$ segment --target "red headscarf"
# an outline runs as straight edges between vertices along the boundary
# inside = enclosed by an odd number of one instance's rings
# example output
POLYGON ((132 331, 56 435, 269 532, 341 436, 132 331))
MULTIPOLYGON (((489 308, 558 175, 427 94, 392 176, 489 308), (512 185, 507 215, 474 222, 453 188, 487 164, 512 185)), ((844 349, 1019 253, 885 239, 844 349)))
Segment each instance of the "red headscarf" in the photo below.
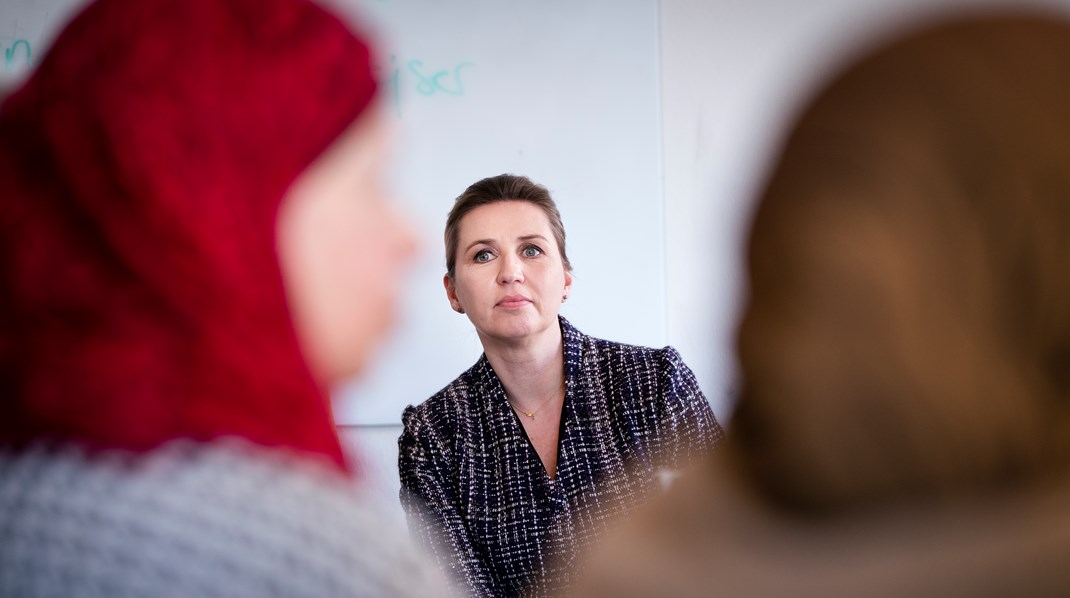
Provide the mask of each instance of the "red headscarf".
POLYGON ((289 184, 365 109, 375 91, 367 47, 338 19, 305 0, 98 0, 71 21, 27 83, 0 107, 0 444, 19 445, 38 440, 74 441, 91 447, 145 451, 178 437, 206 440, 228 435, 323 456, 346 468, 323 386, 313 378, 301 354, 289 312, 275 249, 276 213, 289 184))

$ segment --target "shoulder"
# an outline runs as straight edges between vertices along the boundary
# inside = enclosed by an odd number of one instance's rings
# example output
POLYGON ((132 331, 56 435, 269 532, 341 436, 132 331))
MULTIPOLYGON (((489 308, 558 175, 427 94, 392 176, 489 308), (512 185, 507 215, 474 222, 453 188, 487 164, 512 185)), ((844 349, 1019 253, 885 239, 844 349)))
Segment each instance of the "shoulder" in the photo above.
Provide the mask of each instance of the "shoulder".
POLYGON ((485 355, 481 357, 475 364, 443 388, 421 403, 407 406, 403 411, 402 422, 407 431, 426 426, 440 427, 453 420, 464 411, 479 384, 479 380, 487 367, 485 355))
POLYGON ((670 346, 659 348, 624 343, 599 338, 582 333, 562 317, 560 318, 564 342, 566 369, 573 372, 582 372, 588 375, 611 376, 618 378, 630 375, 646 378, 662 373, 672 376, 682 373, 687 376, 694 377, 677 350, 670 346))
POLYGON ((617 342, 586 336, 584 355, 587 363, 596 363, 603 367, 633 369, 651 373, 674 373, 678 371, 690 371, 678 351, 671 346, 658 348, 617 342))
MULTIPOLYGON (((162 597, 196 594, 198 588, 213 587, 222 595, 250 595, 252 588, 285 587, 294 595, 330 595, 343 588, 355 595, 373 594, 411 569, 413 586, 402 592, 413 595, 432 589, 436 575, 379 503, 348 479, 319 461, 230 439, 208 443, 174 442, 143 456, 87 455, 74 448, 33 450, 19 454, 0 455, 0 496, 14 492, 36 499, 15 501, 13 508, 0 509, 0 524, 34 558, 16 574, 28 588, 40 583, 72 583, 67 594, 78 594, 78 585, 108 571, 118 593, 140 594, 146 589, 130 571, 156 571, 177 582, 173 587, 160 588, 162 597), (389 571, 381 569, 384 561, 397 565, 389 571), (81 547, 87 544, 97 548, 86 553, 81 547), (225 578, 218 577, 219 570, 229 571, 225 578), (190 522, 210 523, 193 527, 190 522)), ((12 569, 0 550, 0 571, 12 569)), ((6 580, 0 574, 0 595, 6 580)))
POLYGON ((582 334, 572 328, 573 347, 571 353, 566 350, 566 359, 573 360, 568 366, 570 371, 575 372, 589 383, 614 388, 620 399, 632 398, 638 401, 648 401, 652 398, 669 398, 676 394, 702 394, 698 390, 694 375, 677 350, 669 345, 660 348, 616 342, 582 334))

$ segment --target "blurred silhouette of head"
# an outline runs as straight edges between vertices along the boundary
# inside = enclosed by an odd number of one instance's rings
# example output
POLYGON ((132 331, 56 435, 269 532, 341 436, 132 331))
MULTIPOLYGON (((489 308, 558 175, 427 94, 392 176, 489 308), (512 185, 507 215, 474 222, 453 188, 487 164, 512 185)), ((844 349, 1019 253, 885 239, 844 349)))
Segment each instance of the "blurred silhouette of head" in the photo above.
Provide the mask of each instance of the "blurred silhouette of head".
POLYGON ((376 91, 367 46, 333 15, 308 0, 99 0, 88 5, 62 32, 31 78, 0 106, 0 374, 0 444, 19 444, 47 439, 138 451, 178 438, 207 440, 226 435, 321 456, 345 467, 326 396, 326 386, 340 376, 359 371, 371 341, 380 336, 393 300, 394 279, 380 275, 411 252, 411 240, 383 206, 378 174, 382 131, 370 108, 376 91))
POLYGON ((755 214, 749 246, 749 296, 737 339, 744 386, 730 430, 733 460, 769 500, 793 508, 820 510, 861 507, 881 501, 941 496, 1009 487, 1065 469, 1070 450, 1070 24, 1031 16, 985 17, 928 29, 876 50, 832 81, 801 114, 775 164, 755 214))

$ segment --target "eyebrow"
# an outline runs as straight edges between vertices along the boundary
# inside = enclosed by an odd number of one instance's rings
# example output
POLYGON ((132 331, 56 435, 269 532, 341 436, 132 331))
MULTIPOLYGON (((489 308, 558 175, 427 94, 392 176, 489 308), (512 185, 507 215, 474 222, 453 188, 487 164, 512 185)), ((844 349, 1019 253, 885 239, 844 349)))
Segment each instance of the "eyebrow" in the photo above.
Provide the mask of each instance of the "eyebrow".
POLYGON ((480 245, 495 245, 495 242, 491 239, 480 239, 474 241, 464 248, 464 253, 466 253, 473 247, 480 245))
MULTIPOLYGON (((495 240, 491 239, 479 239, 472 242, 464 248, 464 253, 466 253, 475 246, 480 245, 496 246, 497 244, 495 240)), ((547 242, 549 241, 543 236, 539 234, 529 234, 518 237, 518 241, 527 241, 537 239, 547 242)))

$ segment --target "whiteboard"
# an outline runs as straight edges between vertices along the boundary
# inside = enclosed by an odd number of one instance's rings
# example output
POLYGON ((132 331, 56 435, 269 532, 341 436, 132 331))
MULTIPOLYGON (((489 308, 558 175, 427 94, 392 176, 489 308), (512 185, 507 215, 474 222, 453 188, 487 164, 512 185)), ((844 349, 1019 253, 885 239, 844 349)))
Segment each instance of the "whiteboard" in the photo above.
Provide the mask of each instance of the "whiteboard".
POLYGON ((659 127, 657 2, 653 0, 622 2, 611 0, 370 0, 347 2, 330 2, 348 17, 356 14, 377 43, 384 98, 400 130, 394 183, 424 242, 422 255, 409 277, 399 328, 368 375, 337 390, 339 423, 378 424, 399 423, 403 406, 423 401, 473 364, 482 351, 470 321, 450 309, 442 285, 445 263, 442 237, 446 216, 455 197, 477 179, 506 172, 523 174, 548 187, 560 207, 568 237, 568 251, 575 270, 574 290, 561 312, 586 333, 637 344, 665 344, 664 246, 659 127))
MULTIPOLYGON (((339 424, 396 425, 405 406, 423 401, 473 364, 482 351, 468 318, 450 310, 441 283, 445 268, 442 237, 445 219, 455 197, 477 179, 506 172, 526 175, 549 188, 561 211, 568 237, 568 252, 574 268, 574 288, 561 313, 586 333, 623 342, 660 346, 666 344, 665 240, 661 172, 658 31, 657 0, 323 0, 375 40, 382 97, 399 133, 392 177, 400 203, 418 231, 422 252, 407 277, 399 304, 399 324, 366 374, 334 389, 339 424)), ((78 0, 5 0, 0 8, 0 44, 11 57, 1 68, 0 83, 11 84, 31 68, 78 0)))
POLYGON ((8 90, 26 77, 32 68, 43 55, 54 37, 76 9, 84 4, 84 0, 4 0, 0 5, 0 48, 3 52, 3 61, 0 65, 0 91, 8 90))

